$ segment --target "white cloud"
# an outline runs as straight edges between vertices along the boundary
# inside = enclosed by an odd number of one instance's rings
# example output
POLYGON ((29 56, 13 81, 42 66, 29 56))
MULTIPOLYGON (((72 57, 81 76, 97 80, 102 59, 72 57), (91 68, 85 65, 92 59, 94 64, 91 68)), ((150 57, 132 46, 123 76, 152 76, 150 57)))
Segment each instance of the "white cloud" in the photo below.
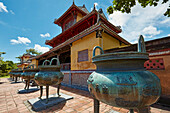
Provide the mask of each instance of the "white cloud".
POLYGON ((166 27, 170 27, 170 18, 164 18, 160 23, 166 27))
POLYGON ((9 25, 7 23, 0 20, 0 24, 6 26, 4 25, 9 25))
POLYGON ((95 2, 94 4, 96 8, 98 5, 99 4, 95 2))
POLYGON ((18 37, 18 40, 14 39, 12 39, 10 40, 11 44, 15 45, 16 44, 22 44, 29 45, 27 44, 32 42, 27 38, 23 37, 18 37))
POLYGON ((3 11, 7 13, 10 12, 11 14, 15 14, 12 10, 8 11, 7 8, 8 7, 4 5, 3 2, 0 2, 0 12, 4 12, 3 11))
POLYGON ((167 35, 170 36, 170 34, 167 35))
POLYGON ((156 7, 151 7, 149 6, 145 8, 142 8, 137 2, 137 5, 133 7, 130 14, 123 13, 119 12, 115 12, 112 14, 108 16, 108 20, 113 24, 117 26, 121 25, 122 31, 122 33, 120 33, 120 37, 121 36, 127 40, 131 42, 136 42, 136 40, 138 40, 139 35, 145 35, 146 38, 150 38, 157 35, 161 33, 161 31, 157 28, 162 26, 164 27, 166 26, 162 24, 169 22, 169 19, 163 15, 167 8, 169 4, 168 3, 164 4, 158 3, 160 4, 156 7), (148 30, 150 31, 147 31, 148 30))
POLYGON ((168 19, 164 19, 163 21, 160 22, 163 24, 169 23, 170 22, 170 18, 166 18, 168 19))
POLYGON ((15 13, 11 10, 10 9, 11 14, 15 15, 15 13))
MULTIPOLYGON (((98 9, 99 4, 96 2, 94 4, 97 11, 98 9)), ((91 9, 91 12, 94 8, 93 6, 91 9)))
POLYGON ((49 37, 50 37, 50 34, 48 33, 44 34, 40 34, 40 35, 42 38, 49 37))
POLYGON ((38 51, 39 52, 45 53, 46 52, 50 50, 48 47, 43 47, 38 44, 35 44, 34 49, 38 51))
POLYGON ((0 3, 0 12, 3 12, 4 11, 8 13, 7 7, 1 2, 0 3))
POLYGON ((141 33, 147 36, 148 35, 150 36, 146 38, 152 38, 152 37, 161 33, 161 30, 157 30, 157 28, 150 25, 150 26, 144 28, 142 32, 144 33, 141 33))

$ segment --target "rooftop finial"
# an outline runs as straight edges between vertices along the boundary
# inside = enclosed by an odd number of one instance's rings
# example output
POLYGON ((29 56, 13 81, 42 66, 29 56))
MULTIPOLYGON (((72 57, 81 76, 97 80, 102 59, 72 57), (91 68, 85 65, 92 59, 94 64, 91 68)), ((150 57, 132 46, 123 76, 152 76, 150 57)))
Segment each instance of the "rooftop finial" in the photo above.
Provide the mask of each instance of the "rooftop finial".
POLYGON ((75 0, 73 0, 73 4, 75 4, 74 1, 75 0))
POLYGON ((93 10, 96 10, 95 3, 94 6, 93 10))

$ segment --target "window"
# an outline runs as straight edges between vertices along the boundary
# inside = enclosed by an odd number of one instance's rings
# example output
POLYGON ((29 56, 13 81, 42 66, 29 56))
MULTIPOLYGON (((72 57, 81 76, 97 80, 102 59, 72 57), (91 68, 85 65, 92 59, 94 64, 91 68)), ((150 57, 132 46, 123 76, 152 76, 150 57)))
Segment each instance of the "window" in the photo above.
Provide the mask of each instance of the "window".
POLYGON ((63 25, 63 29, 64 31, 71 27, 72 26, 76 23, 76 19, 74 18, 69 18, 69 19, 65 21, 63 25))
POLYGON ((82 51, 78 51, 78 62, 87 61, 88 61, 88 49, 82 51))

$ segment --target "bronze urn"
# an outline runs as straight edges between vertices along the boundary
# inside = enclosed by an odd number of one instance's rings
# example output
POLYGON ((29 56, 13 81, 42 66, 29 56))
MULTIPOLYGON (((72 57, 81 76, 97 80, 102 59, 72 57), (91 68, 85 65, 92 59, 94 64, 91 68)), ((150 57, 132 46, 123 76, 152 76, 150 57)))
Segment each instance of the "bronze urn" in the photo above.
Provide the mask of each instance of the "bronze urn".
POLYGON ((17 82, 19 76, 19 79, 23 71, 22 68, 16 68, 18 69, 13 69, 12 71, 12 75, 15 79, 15 82, 17 82))
MULTIPOLYGON (((161 92, 161 87, 159 78, 153 73, 149 71, 147 71, 144 67, 144 62, 149 59, 145 47, 144 40, 142 36, 140 36, 138 44, 138 52, 122 52, 110 53, 104 54, 104 53, 101 47, 97 46, 93 49, 93 56, 92 60, 93 62, 97 67, 96 71, 92 73, 89 77, 87 81, 88 85, 88 88, 90 92, 93 96, 94 98, 94 102, 98 107, 95 107, 95 113, 99 111, 99 106, 98 105, 100 100, 101 101, 112 106, 130 109, 131 113, 133 113, 133 109, 138 109, 138 113, 144 113, 142 110, 146 108, 157 101, 160 96, 161 92), (97 48, 101 50, 102 54, 100 55, 95 56, 95 52, 97 48)), ((150 111, 146 110, 147 112, 148 113, 150 111)))
POLYGON ((14 73, 12 69, 9 73, 10 77, 12 80, 13 82, 14 78, 13 73, 14 73))
POLYGON ((39 98, 41 99, 43 91, 43 86, 46 86, 46 103, 48 103, 49 87, 50 86, 54 85, 58 85, 58 88, 57 93, 59 97, 60 95, 59 96, 59 91, 61 84, 61 83, 63 80, 64 74, 60 71, 61 65, 60 67, 60 63, 58 59, 59 58, 52 58, 50 63, 49 59, 44 61, 42 66, 39 66, 40 71, 37 73, 36 74, 34 78, 36 83, 40 86, 40 96, 39 98), (56 64, 58 65, 52 65, 52 64, 55 59, 57 63, 56 64), (45 65, 45 63, 49 63, 49 65, 45 65))
POLYGON ((24 71, 21 75, 22 79, 24 79, 26 83, 25 84, 25 88, 23 88, 28 90, 30 85, 30 81, 34 79, 35 74, 39 71, 39 68, 37 68, 33 65, 29 65, 28 67, 23 70, 24 71))

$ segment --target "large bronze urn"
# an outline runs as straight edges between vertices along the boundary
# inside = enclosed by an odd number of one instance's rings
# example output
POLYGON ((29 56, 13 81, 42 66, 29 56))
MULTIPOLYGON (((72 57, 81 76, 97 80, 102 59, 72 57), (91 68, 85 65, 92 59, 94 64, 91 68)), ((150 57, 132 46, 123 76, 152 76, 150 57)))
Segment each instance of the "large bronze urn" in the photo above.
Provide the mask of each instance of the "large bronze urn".
POLYGON ((58 85, 58 88, 57 93, 59 97, 60 95, 59 96, 59 91, 61 84, 61 83, 63 80, 64 75, 60 70, 60 66, 61 68, 59 60, 56 58, 52 58, 51 63, 49 60, 45 60, 42 66, 39 66, 40 71, 37 73, 36 74, 34 78, 36 83, 40 86, 40 96, 39 98, 41 99, 43 91, 43 86, 46 86, 46 103, 48 103, 49 87, 50 86, 54 85, 58 85), (52 64, 55 59, 57 61, 57 65, 52 65, 52 64), (49 63, 49 65, 45 65, 45 63, 49 63))
POLYGON ((14 78, 13 73, 14 73, 12 69, 9 73, 10 77, 12 80, 13 82, 14 78))
MULTIPOLYGON (((101 101, 112 106, 113 106, 130 109, 132 113, 134 109, 138 109, 138 112, 142 113, 149 112, 149 110, 145 109, 145 111, 146 112, 142 111, 144 108, 148 108, 148 106, 156 102, 160 96, 161 92, 161 87, 159 78, 154 74, 152 72, 148 71, 144 68, 144 62, 149 59, 148 58, 148 53, 146 53, 146 51, 143 37, 141 36, 140 36, 138 44, 138 52, 124 52, 110 53, 104 54, 103 49, 98 46, 95 47, 93 51, 93 56, 92 60, 93 62, 97 67, 96 71, 91 74, 88 79, 88 88, 90 92, 94 97, 95 102, 96 106, 101 101), (95 56, 95 52, 97 48, 101 50, 102 54, 100 55, 95 56)), ((95 112, 99 112, 99 108, 100 107, 95 107, 95 112)))
POLYGON ((21 75, 22 79, 26 80, 25 81, 25 88, 23 88, 29 90, 30 82, 30 81, 34 79, 35 74, 39 71, 39 68, 37 68, 33 65, 31 65, 29 66, 22 71, 24 71, 21 75))
POLYGON ((13 77, 15 77, 15 82, 17 82, 19 76, 19 79, 23 71, 22 68, 16 68, 18 69, 13 69, 12 72, 13 77))

